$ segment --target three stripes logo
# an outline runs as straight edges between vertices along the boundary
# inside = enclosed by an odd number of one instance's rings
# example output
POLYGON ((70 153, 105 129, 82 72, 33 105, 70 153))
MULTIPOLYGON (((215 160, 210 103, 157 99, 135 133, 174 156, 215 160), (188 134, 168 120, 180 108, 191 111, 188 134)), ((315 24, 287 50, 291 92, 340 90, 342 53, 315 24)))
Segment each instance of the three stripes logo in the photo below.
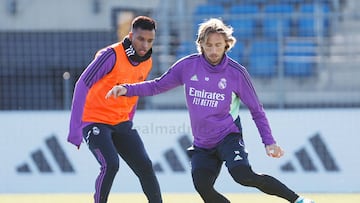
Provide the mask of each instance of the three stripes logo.
MULTIPOLYGON (((167 150, 166 150, 163 155, 166 161, 172 172, 183 172, 187 171, 184 169, 186 168, 181 161, 178 154, 175 149, 171 148, 167 150)), ((187 148, 191 146, 193 144, 187 135, 182 135, 178 140, 178 144, 179 144, 181 148, 183 153, 187 156, 187 148)), ((163 166, 158 162, 156 163, 155 163, 153 167, 156 172, 164 172, 163 166)))
MULTIPOLYGON (((33 172, 35 167, 41 173, 53 173, 54 169, 51 163, 56 164, 59 169, 62 173, 75 173, 74 168, 66 154, 55 135, 52 135, 45 140, 46 147, 51 153, 46 153, 47 150, 41 149, 36 150, 30 154, 31 158, 30 162, 21 163, 16 169, 17 173, 25 174, 29 174, 33 172), (50 161, 51 158, 55 161, 50 161), (34 165, 34 167, 30 166, 34 165)), ((170 148, 163 153, 163 155, 168 165, 173 172, 185 172, 185 165, 182 163, 178 153, 174 148, 170 148)), ((178 143, 182 149, 182 151, 187 157, 187 148, 191 146, 191 141, 187 135, 183 135, 178 139, 178 143)), ((156 172, 164 172, 163 165, 158 162, 153 165, 156 172)))
POLYGON ((130 45, 130 47, 125 50, 125 51, 128 57, 129 56, 135 55, 135 51, 132 45, 130 45))
MULTIPOLYGON (((61 172, 66 173, 73 173, 75 172, 74 168, 70 162, 59 142, 55 135, 51 135, 50 137, 45 140, 46 146, 50 152, 51 155, 61 172)), ((43 150, 39 149, 31 153, 31 157, 32 161, 40 173, 50 173, 54 172, 54 170, 46 156, 48 154, 44 153, 44 150, 43 150)), ((15 169, 19 173, 32 173, 32 170, 33 171, 28 163, 22 163, 15 169)))
MULTIPOLYGON (((317 133, 309 138, 310 145, 314 152, 314 155, 308 151, 306 147, 302 147, 295 152, 295 156, 299 164, 303 171, 308 172, 315 172, 319 171, 319 166, 316 165, 316 163, 320 164, 321 164, 325 171, 330 172, 339 172, 340 168, 336 162, 330 151, 328 147, 319 133, 317 133), (320 161, 314 162, 315 158, 320 161)), ((174 172, 186 172, 185 167, 181 161, 178 154, 174 148, 169 148, 171 149, 166 150, 163 155, 166 161, 170 168, 174 172)), ((187 148, 193 144, 187 135, 183 135, 178 139, 178 143, 181 148, 183 153, 187 156, 187 148)), ((280 167, 281 171, 288 172, 296 172, 296 167, 292 161, 288 161, 280 167)), ((155 172, 164 172, 164 169, 160 163, 156 162, 154 165, 155 172)))
MULTIPOLYGON (((316 133, 316 134, 309 138, 309 141, 313 150, 315 153, 325 171, 330 172, 336 172, 341 171, 339 167, 319 133, 316 133)), ((300 165, 302 169, 303 170, 307 172, 315 172, 319 170, 318 166, 316 166, 316 165, 313 158, 305 147, 301 148, 295 152, 295 156, 300 165)), ((291 161, 288 161, 288 162, 281 166, 281 170, 285 172, 294 172, 297 170, 291 161)))
MULTIPOLYGON (((31 153, 31 161, 40 173, 53 173, 54 169, 51 163, 55 163, 62 173, 75 173, 74 168, 55 135, 52 135, 45 140, 46 146, 50 153, 51 154, 44 153, 44 149, 38 149, 31 153), (50 162, 48 156, 51 156, 54 162, 50 162)), ((309 138, 310 145, 315 153, 316 157, 311 156, 306 147, 302 147, 294 153, 297 160, 302 169, 307 172, 315 172, 319 170, 319 168, 314 160, 317 157, 326 172, 336 172, 341 171, 339 167, 327 146, 318 132, 317 134, 309 138)), ((170 148, 163 153, 166 162, 172 172, 186 172, 186 166, 182 162, 177 151, 173 148, 170 148)), ((188 136, 188 135, 181 135, 178 140, 179 145, 186 157, 187 157, 187 148, 193 144, 188 136)), ((16 171, 19 173, 33 173, 33 168, 29 166, 29 162, 25 162, 16 167, 16 171)), ((296 167, 292 161, 288 161, 280 167, 281 171, 288 172, 296 172, 296 167)), ((155 172, 164 172, 163 164, 157 162, 153 165, 155 172)))

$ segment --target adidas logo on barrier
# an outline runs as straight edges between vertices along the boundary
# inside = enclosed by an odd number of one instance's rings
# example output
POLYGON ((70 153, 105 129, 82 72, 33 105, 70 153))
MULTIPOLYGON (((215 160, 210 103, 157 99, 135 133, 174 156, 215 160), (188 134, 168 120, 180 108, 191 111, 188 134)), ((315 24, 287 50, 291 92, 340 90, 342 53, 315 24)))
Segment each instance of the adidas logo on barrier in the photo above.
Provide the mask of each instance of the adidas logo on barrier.
MULTIPOLYGON (((66 154, 55 135, 52 135, 45 140, 46 146, 50 153, 51 154, 47 154, 47 150, 38 149, 31 153, 31 164, 28 162, 22 163, 15 168, 18 173, 32 173, 34 169, 30 165, 34 165, 40 173, 53 173, 54 171, 53 166, 50 164, 55 162, 59 168, 61 172, 66 173, 75 173, 74 168, 66 154), (51 156, 54 161, 50 160, 51 156)), ((185 172, 186 165, 185 167, 180 159, 178 154, 174 148, 170 148, 164 152, 163 156, 165 157, 166 162, 170 168, 174 172, 185 172)), ((187 154, 187 148, 193 144, 187 135, 184 135, 179 138, 178 142, 183 150, 184 153, 187 154)), ((162 164, 156 162, 153 166, 156 172, 163 172, 164 170, 162 164)))
MULTIPOLYGON (((55 135, 53 135, 48 138, 45 141, 47 147, 50 152, 51 155, 55 161, 61 172, 66 173, 74 173, 75 171, 72 165, 69 160, 55 135)), ((52 167, 43 150, 39 149, 31 153, 31 155, 32 161, 40 173, 51 173, 54 171, 52 167)), ((17 167, 16 170, 19 173, 32 173, 32 169, 30 167, 28 163, 23 163, 17 167)))
MULTIPOLYGON (((309 138, 310 143, 312 148, 323 167, 327 172, 336 172, 340 171, 340 168, 331 154, 327 146, 321 137, 319 133, 318 133, 313 136, 309 138)), ((316 166, 314 160, 312 159, 317 157, 312 157, 308 151, 305 147, 301 148, 295 152, 295 156, 301 167, 304 171, 309 172, 314 172, 318 171, 318 167, 316 166)), ((288 161, 288 162, 281 166, 281 170, 285 172, 295 172, 296 168, 295 167, 291 161, 288 161)))
MULTIPOLYGON (((173 172, 185 172, 186 170, 185 171, 186 166, 184 166, 175 150, 172 148, 165 151, 164 154, 165 159, 170 168, 173 172)), ((178 140, 178 143, 183 151, 187 157, 187 148, 191 146, 193 144, 187 135, 182 135, 178 140)), ((161 164, 157 162, 157 163, 154 164, 154 170, 157 172, 164 172, 164 170, 161 164)))
MULTIPOLYGON (((301 167, 303 171, 310 172, 317 172, 319 169, 316 163, 321 164, 325 171, 330 172, 336 172, 340 171, 340 169, 327 146, 322 138, 319 133, 309 138, 310 143, 312 148, 315 153, 310 153, 305 147, 301 147, 300 149, 295 152, 295 156, 301 167), (320 161, 316 162, 315 163, 314 158, 316 158, 320 161)), ((173 172, 185 172, 187 166, 184 166, 175 150, 172 148, 164 152, 164 156, 168 165, 173 172)), ((187 148, 193 144, 187 135, 183 135, 178 139, 178 143, 187 157, 187 148)), ((280 170, 286 172, 295 172, 296 168, 292 161, 288 161, 280 167, 280 170)), ((156 172, 164 172, 162 165, 158 162, 154 163, 154 168, 156 172)))
MULTIPOLYGON (((339 167, 319 133, 309 138, 309 140, 315 154, 326 171, 331 172, 341 171, 339 167)), ((66 173, 73 173, 75 172, 74 168, 55 135, 52 135, 45 140, 46 145, 51 155, 61 172, 66 173)), ((295 156, 302 169, 307 172, 315 172, 319 170, 314 161, 313 158, 304 146, 295 152, 295 156)), ((53 168, 50 163, 46 154, 41 148, 31 153, 32 161, 40 173, 50 173, 54 172, 53 168)), ((178 154, 174 148, 167 149, 163 155, 172 172, 185 172, 187 167, 182 162, 178 154)), ((192 144, 189 136, 185 134, 178 139, 178 143, 187 158, 187 150, 192 144)), ((19 165, 15 170, 19 173, 32 173, 33 171, 28 162, 26 162, 19 165)), ((288 161, 280 167, 281 171, 288 172, 295 172, 296 168, 292 161, 288 161)), ((153 166, 156 172, 164 172, 163 164, 155 162, 153 166)))

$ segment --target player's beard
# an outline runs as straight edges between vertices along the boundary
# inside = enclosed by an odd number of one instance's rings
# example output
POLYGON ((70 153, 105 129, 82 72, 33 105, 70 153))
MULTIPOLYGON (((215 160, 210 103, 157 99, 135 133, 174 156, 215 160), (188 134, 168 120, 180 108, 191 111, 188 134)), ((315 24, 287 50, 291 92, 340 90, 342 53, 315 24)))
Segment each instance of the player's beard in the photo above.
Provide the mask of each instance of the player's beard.
POLYGON ((216 54, 209 54, 211 55, 207 55, 205 56, 207 60, 210 64, 214 66, 220 63, 222 59, 222 57, 220 55, 216 54))

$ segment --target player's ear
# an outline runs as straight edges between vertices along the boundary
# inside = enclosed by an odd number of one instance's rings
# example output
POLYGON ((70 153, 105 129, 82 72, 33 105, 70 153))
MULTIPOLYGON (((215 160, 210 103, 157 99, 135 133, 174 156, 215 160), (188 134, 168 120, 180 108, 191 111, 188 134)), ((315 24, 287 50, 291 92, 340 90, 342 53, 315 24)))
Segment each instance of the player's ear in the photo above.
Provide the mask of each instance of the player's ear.
POLYGON ((227 52, 230 47, 230 45, 228 44, 226 44, 225 48, 225 52, 226 50, 227 52))

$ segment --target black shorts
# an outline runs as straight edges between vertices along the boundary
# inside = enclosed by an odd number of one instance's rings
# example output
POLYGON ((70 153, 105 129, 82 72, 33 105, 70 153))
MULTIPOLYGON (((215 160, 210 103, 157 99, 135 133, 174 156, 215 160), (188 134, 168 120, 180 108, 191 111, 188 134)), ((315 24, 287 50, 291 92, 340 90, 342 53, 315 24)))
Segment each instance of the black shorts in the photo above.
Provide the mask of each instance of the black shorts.
POLYGON ((219 173, 223 162, 225 162, 225 164, 228 169, 241 165, 245 165, 250 166, 248 159, 248 153, 245 147, 242 137, 242 133, 232 133, 227 136, 215 147, 210 149, 206 149, 194 146, 188 149, 188 153, 191 158, 191 163, 192 171, 199 169, 204 170, 202 169, 207 169, 216 173, 219 173))

